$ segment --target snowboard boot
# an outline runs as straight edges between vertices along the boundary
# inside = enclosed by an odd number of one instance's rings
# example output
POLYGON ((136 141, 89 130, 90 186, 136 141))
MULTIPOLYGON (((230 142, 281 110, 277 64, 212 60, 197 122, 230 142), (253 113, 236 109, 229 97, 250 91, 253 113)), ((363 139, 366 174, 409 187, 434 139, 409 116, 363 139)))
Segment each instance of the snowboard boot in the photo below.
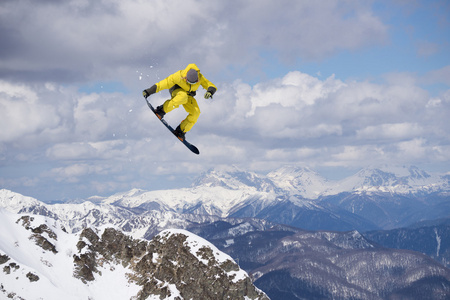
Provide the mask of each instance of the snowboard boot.
POLYGON ((182 131, 180 127, 180 125, 178 125, 174 132, 174 133, 178 138, 179 139, 181 140, 179 141, 184 141, 185 139, 185 132, 182 131))
POLYGON ((155 111, 156 114, 159 119, 162 119, 166 113, 164 112, 163 105, 161 105, 157 107, 155 111))

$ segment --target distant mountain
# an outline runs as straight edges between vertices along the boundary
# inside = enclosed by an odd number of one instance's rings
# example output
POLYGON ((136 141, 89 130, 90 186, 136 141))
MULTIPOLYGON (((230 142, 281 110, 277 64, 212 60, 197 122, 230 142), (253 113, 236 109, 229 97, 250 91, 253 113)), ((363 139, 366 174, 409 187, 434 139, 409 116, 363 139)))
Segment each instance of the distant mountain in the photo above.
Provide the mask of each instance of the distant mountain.
POLYGON ((165 230, 150 241, 134 239, 113 228, 85 228, 77 235, 67 233, 57 221, 39 216, 16 215, 0 209, 0 260, 1 272, 0 298, 8 299, 106 299, 269 299, 266 295, 254 286, 247 274, 227 255, 205 240, 189 232, 181 230, 165 230))
POLYGON ((244 171, 235 166, 221 166, 210 170, 209 170, 198 177, 192 184, 195 187, 223 187, 230 190, 247 190, 252 189, 256 191, 272 193, 275 192, 280 192, 270 179, 252 172, 244 171))
MULTIPOLYGON (((338 207, 325 207, 322 203, 297 199, 292 197, 287 199, 281 200, 273 204, 266 207, 251 217, 268 220, 274 223, 284 224, 300 228, 312 230, 327 230, 346 231, 356 229, 362 231, 372 230, 381 228, 366 219, 342 209, 338 207)), ((231 217, 245 217, 245 214, 239 214, 235 213, 231 217)))
POLYGON ((119 228, 136 238, 151 238, 162 230, 172 228, 185 228, 192 222, 204 222, 218 220, 218 217, 206 215, 202 216, 186 214, 181 215, 175 212, 156 209, 150 209, 146 210, 141 208, 133 210, 119 206, 102 203, 95 204, 89 201, 77 204, 55 204, 49 205, 32 198, 20 195, 7 190, 0 190, 0 206, 14 213, 23 213, 46 216, 59 221, 69 232, 76 233, 87 227, 101 227, 107 225, 119 228))
POLYGON ((185 227, 188 223, 200 218, 211 220, 221 218, 262 218, 270 221, 312 230, 355 230, 363 231, 401 227, 421 221, 448 217, 450 209, 449 175, 431 175, 414 167, 403 168, 365 169, 352 176, 339 181, 329 181, 307 168, 287 166, 264 175, 241 170, 234 166, 212 169, 200 176, 190 188, 154 191, 133 190, 103 198, 99 197, 91 198, 87 202, 75 204, 73 203, 46 205, 34 199, 16 195, 8 190, 0 190, 0 207, 4 207, 16 212, 27 212, 49 216, 62 220, 68 228, 79 230, 87 224, 111 223, 134 232, 153 223, 154 231, 169 228, 173 225, 185 227))
POLYGON ((444 175, 435 174, 431 175, 424 171, 413 166, 407 167, 389 167, 385 166, 380 168, 367 168, 363 169, 356 174, 339 181, 335 182, 328 186, 326 191, 322 195, 334 195, 345 192, 368 193, 381 193, 404 194, 413 194, 443 192, 450 191, 449 179, 444 175))
POLYGON ((298 196, 302 198, 311 199, 317 199, 327 188, 330 182, 315 172, 308 168, 292 166, 284 166, 275 171, 268 173, 267 177, 280 189, 286 192, 290 195, 298 196))
POLYGON ((233 224, 218 222, 213 224, 195 226, 189 229, 197 234, 206 238, 235 259, 255 280, 255 285, 264 290, 271 299, 413 299, 448 299, 450 295, 450 269, 446 268, 425 255, 417 252, 384 248, 368 240, 357 231, 341 232, 320 231, 316 232, 300 230, 296 228, 279 225, 262 232, 250 223, 233 224))
POLYGON ((450 214, 450 196, 446 193, 417 194, 405 193, 397 193, 373 191, 358 191, 353 193, 343 193, 336 195, 321 198, 320 202, 325 208, 329 204, 331 208, 337 207, 351 213, 359 216, 383 229, 390 229, 404 227, 417 222, 448 217, 450 214))
POLYGON ((445 266, 450 267, 450 224, 447 220, 446 224, 439 225, 408 228, 402 228, 385 231, 374 231, 363 233, 366 238, 376 243, 385 247, 399 249, 405 249, 417 251, 425 254, 440 262, 445 266))

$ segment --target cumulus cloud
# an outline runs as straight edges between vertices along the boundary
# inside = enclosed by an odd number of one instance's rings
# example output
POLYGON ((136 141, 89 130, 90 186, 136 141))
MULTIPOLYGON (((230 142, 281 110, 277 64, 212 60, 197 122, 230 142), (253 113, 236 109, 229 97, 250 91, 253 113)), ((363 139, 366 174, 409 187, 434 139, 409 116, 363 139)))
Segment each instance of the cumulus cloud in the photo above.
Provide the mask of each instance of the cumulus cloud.
POLYGON ((126 82, 137 68, 142 69, 153 61, 159 64, 162 74, 170 74, 174 69, 191 61, 202 61, 204 68, 227 74, 226 69, 242 70, 244 62, 249 72, 261 73, 261 56, 263 51, 273 51, 280 60, 291 61, 300 56, 307 60, 319 59, 343 49, 351 50, 369 45, 384 43, 387 37, 387 27, 373 13, 370 5, 354 1, 339 2, 335 1, 317 2, 289 1, 225 1, 188 0, 170 1, 159 0, 150 2, 142 1, 32 1, 20 0, 3 3, 1 12, 0 33, 6 40, 0 54, 0 74, 7 78, 68 82, 92 80, 120 79, 126 82))
POLYGON ((251 110, 247 113, 247 117, 254 115, 256 108, 268 106, 272 104, 278 104, 283 107, 290 107, 300 111, 306 106, 309 106, 314 104, 316 100, 325 98, 330 94, 345 86, 345 84, 339 80, 335 80, 333 76, 323 81, 309 75, 297 71, 289 73, 284 77, 268 83, 258 84, 254 86, 250 95, 249 96, 251 104, 251 110))
MULTIPOLYGON (((264 171, 289 162, 318 167, 355 167, 383 163, 443 161, 448 158, 449 137, 447 127, 450 104, 447 92, 435 99, 410 81, 388 79, 385 83, 357 82, 344 82, 332 76, 323 80, 295 70, 282 77, 253 85, 238 80, 231 84, 218 84, 219 91, 213 100, 198 99, 202 112, 197 124, 188 136, 201 150, 201 156, 191 155, 154 117, 142 99, 119 93, 85 93, 53 83, 40 84, 15 84, 5 81, 1 83, 0 103, 2 128, 0 150, 4 162, 37 162, 49 165, 32 176, 23 177, 24 182, 54 181, 62 184, 81 185, 86 189, 114 191, 112 182, 117 181, 118 186, 145 187, 154 176, 184 183, 189 178, 188 174, 197 174, 216 164, 235 164, 264 171), (24 141, 41 143, 39 147, 23 147, 24 141)), ((174 126, 187 114, 181 108, 168 115, 169 122, 174 126)), ((164 95, 156 94, 149 100, 157 104, 165 100, 164 95)))
MULTIPOLYGON (((3 186, 28 186, 42 189, 43 194, 53 181, 65 191, 72 189, 85 191, 86 195, 136 187, 151 188, 161 182, 187 184, 191 177, 217 164, 235 164, 255 170, 266 171, 287 163, 298 163, 314 167, 328 166, 359 167, 376 162, 436 163, 449 160, 450 124, 447 119, 450 114, 449 67, 445 65, 421 74, 406 72, 390 73, 381 78, 348 80, 337 75, 322 77, 308 74, 297 66, 328 60, 334 53, 353 53, 371 46, 379 47, 389 43, 390 29, 374 11, 373 2, 349 1, 211 1, 207 0, 145 1, 52 1, 6 0, 0 10, 0 33, 2 40, 0 51, 0 182, 3 186), (206 77, 217 85, 218 91, 210 101, 197 97, 202 113, 196 125, 187 137, 200 148, 201 156, 192 155, 152 116, 140 94, 141 90, 195 61, 206 77), (423 88, 427 85, 445 86, 432 95, 423 88), (88 88, 109 82, 110 89, 88 88)), ((431 41, 419 43, 419 53, 430 58, 444 45, 431 41)), ((175 127, 187 115, 181 107, 165 117, 175 127)), ((168 98, 165 91, 150 97, 156 106, 168 98)))
POLYGON ((369 126, 363 129, 357 131, 357 137, 361 139, 371 139, 379 141, 385 139, 392 139, 399 140, 412 138, 417 136, 421 136, 423 132, 423 128, 417 124, 413 123, 398 123, 394 124, 384 124, 373 126, 369 126))
POLYGON ((31 87, 21 84, 15 84, 0 80, 0 126, 2 129, 0 133, 0 142, 15 142, 26 136, 33 135, 58 126, 61 120, 60 116, 54 106, 39 101, 37 93, 31 87))
MULTIPOLYGON (((444 133, 442 126, 446 127, 444 114, 448 112, 448 106, 441 106, 442 101, 430 98, 427 92, 410 81, 391 75, 385 83, 357 82, 343 82, 332 77, 322 80, 300 72, 292 72, 281 78, 258 84, 253 86, 240 82, 230 87, 236 96, 207 106, 207 125, 219 127, 234 139, 249 140, 267 149, 269 154, 260 157, 268 160, 277 157, 309 164, 340 165, 363 165, 367 162, 384 161, 396 162, 409 160, 418 162, 438 157, 438 151, 432 151, 432 147, 448 139, 448 134, 444 133), (410 145, 414 149, 402 156, 398 154, 406 151, 410 145), (238 133, 245 130, 243 137, 238 133), (221 108, 210 109, 213 105, 221 108)), ((251 147, 243 160, 258 152, 251 147)))

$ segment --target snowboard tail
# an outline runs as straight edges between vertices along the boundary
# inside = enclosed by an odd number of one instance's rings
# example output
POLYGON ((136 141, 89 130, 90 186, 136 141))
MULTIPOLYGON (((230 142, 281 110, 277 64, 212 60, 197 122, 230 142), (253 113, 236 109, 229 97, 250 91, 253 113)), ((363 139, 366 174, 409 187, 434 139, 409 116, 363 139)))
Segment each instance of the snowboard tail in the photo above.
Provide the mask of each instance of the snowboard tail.
POLYGON ((186 147, 194 153, 198 155, 199 153, 199 151, 197 147, 190 143, 185 139, 180 139, 175 133, 175 131, 172 126, 170 126, 162 117, 161 119, 159 115, 157 115, 156 110, 152 105, 146 97, 145 99, 147 103, 147 104, 152 111, 155 115, 171 133, 177 137, 177 140, 181 141, 186 147))

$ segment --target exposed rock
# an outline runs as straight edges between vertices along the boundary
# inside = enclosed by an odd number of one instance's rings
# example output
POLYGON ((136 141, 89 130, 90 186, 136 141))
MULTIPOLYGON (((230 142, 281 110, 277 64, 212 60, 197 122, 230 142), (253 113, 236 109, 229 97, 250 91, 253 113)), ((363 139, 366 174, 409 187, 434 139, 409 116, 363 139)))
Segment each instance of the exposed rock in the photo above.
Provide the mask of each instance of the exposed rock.
POLYGON ((19 269, 21 267, 15 263, 10 263, 10 264, 6 266, 5 265, 3 269, 4 273, 9 274, 12 272, 10 271, 15 271, 19 269))
POLYGON ((9 256, 5 255, 1 255, 0 253, 0 265, 5 263, 9 260, 10 260, 9 256))
POLYGON ((136 240, 112 228, 105 229, 100 237, 91 229, 85 229, 81 234, 77 246, 79 253, 74 255, 75 270, 74 275, 85 283, 94 280, 94 273, 99 273, 99 265, 108 262, 120 263, 132 271, 128 274, 129 279, 142 287, 141 291, 137 294, 137 299, 146 299, 151 295, 156 295, 163 299, 169 297, 176 299, 245 299, 268 299, 266 295, 255 287, 249 277, 231 259, 217 260, 218 250, 210 244, 203 245, 194 251, 196 241, 188 240, 189 232, 173 234, 169 231, 155 237, 152 241, 136 240))
MULTIPOLYGON (((81 240, 77 243, 77 247, 80 253, 78 255, 74 254, 73 257, 75 266, 74 273, 74 277, 78 278, 85 283, 95 280, 94 273, 98 272, 97 267, 97 256, 96 252, 92 248, 92 246, 81 240)), ((90 231, 88 234, 91 235, 90 231)))
POLYGON ((34 220, 34 217, 27 216, 23 216, 18 219, 16 223, 22 222, 22 226, 26 229, 34 233, 30 237, 30 239, 35 241, 36 245, 40 246, 42 248, 47 251, 50 251, 56 254, 57 252, 55 245, 48 240, 44 235, 47 235, 51 239, 57 241, 57 237, 56 233, 49 228, 46 224, 42 224, 37 227, 33 228, 31 224, 34 220))
POLYGON ((6 274, 10 274, 11 270, 10 266, 6 266, 3 268, 3 272, 6 274))
POLYGON ((34 235, 30 236, 30 239, 35 241, 36 244, 45 250, 50 251, 56 254, 58 252, 56 249, 55 245, 48 241, 46 238, 39 234, 32 234, 34 235))
POLYGON ((27 216, 23 216, 16 221, 16 222, 18 225, 21 220, 22 222, 22 226, 26 229, 28 230, 30 228, 32 220, 33 221, 34 221, 34 217, 27 216))
POLYGON ((29 271, 26 275, 26 276, 30 281, 31 282, 35 282, 39 280, 39 276, 36 275, 30 272, 29 271))
POLYGON ((57 238, 57 235, 45 224, 41 224, 40 226, 32 229, 31 230, 33 233, 42 235, 42 233, 47 233, 49 237, 55 240, 56 242, 57 238))

